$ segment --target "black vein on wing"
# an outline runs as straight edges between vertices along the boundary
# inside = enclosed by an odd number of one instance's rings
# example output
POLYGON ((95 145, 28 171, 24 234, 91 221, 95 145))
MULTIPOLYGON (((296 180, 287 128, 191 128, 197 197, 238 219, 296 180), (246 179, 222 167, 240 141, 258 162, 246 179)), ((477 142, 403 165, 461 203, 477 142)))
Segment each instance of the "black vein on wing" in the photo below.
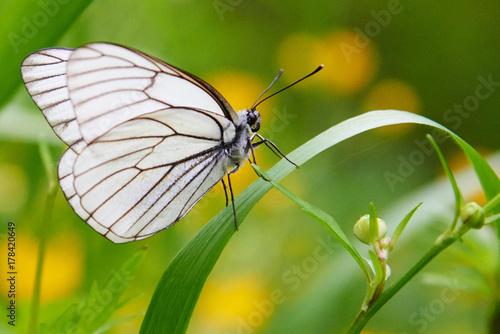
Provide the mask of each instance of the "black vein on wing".
POLYGON ((115 81, 128 80, 149 80, 152 78, 150 77, 145 77, 133 76, 135 77, 129 76, 131 77, 120 77, 109 79, 102 80, 95 82, 90 83, 76 88, 72 88, 71 90, 72 92, 80 90, 84 88, 86 88, 90 87, 94 85, 111 82, 115 81))
MULTIPOLYGON (((47 100, 43 95, 51 96, 59 90, 67 89, 65 77, 66 72, 54 74, 42 73, 31 74, 34 78, 29 81, 24 81, 26 87, 32 97, 39 97, 39 101, 34 100, 35 104, 39 107, 48 123, 49 123, 58 137, 64 142, 71 146, 82 139, 71 141, 62 138, 60 134, 68 128, 72 122, 76 121, 76 117, 73 110, 69 112, 63 112, 60 114, 67 117, 55 122, 52 118, 55 113, 52 109, 57 106, 69 101, 71 103, 69 98, 60 99, 48 105, 43 105, 47 100), (48 80, 60 77, 60 82, 58 86, 48 89, 44 89, 44 80, 48 80), (30 93, 36 89, 41 89, 41 91, 36 93, 30 93)), ((57 52, 66 51, 65 56, 69 56, 73 49, 63 48, 50 49, 46 49, 38 51, 31 56, 35 58, 28 60, 35 62, 32 64, 23 64, 21 68, 32 68, 48 66, 59 66, 62 64, 67 63, 67 59, 61 57, 56 55, 57 52), (49 57, 58 61, 52 62, 48 62, 39 56, 49 57)), ((63 70, 61 67, 57 70, 63 70)))
MULTIPOLYGON (((208 177, 210 175, 220 159, 219 160, 220 153, 209 156, 210 159, 201 160, 200 164, 202 163, 206 163, 203 168, 194 175, 191 179, 186 182, 185 186, 172 197, 169 202, 162 206, 156 215, 152 218, 135 234, 135 238, 146 228, 180 195, 190 186, 192 182, 198 178, 209 166, 211 169, 206 175, 204 179, 200 182, 198 186, 193 193, 185 203, 185 204, 179 212, 176 219, 171 222, 165 228, 175 223, 181 219, 187 212, 183 214, 184 207, 191 199, 199 188, 204 184, 208 177)), ((173 183, 168 188, 164 193, 165 194, 186 175, 192 170, 186 169, 184 173, 173 183)), ((162 195, 144 211, 140 218, 136 220, 136 222, 140 220, 164 195, 162 195)), ((208 191, 215 185, 211 185, 207 190, 208 191)), ((117 223, 123 216, 116 221, 113 225, 117 223)), ((136 205, 142 201, 142 199, 136 203, 136 205)), ((169 172, 175 168, 175 165, 169 172)), ((193 205, 197 203, 196 200, 193 205)), ((202 196, 197 199, 199 200, 202 196)), ((164 176, 162 180, 166 177, 164 176)), ((154 190, 152 188, 150 191, 154 190)))
MULTIPOLYGON (((143 69, 148 71, 152 71, 150 69, 142 68, 144 67, 134 66, 127 66, 123 65, 125 66, 111 66, 100 68, 90 70, 76 73, 69 75, 70 78, 77 77, 83 75, 93 74, 100 71, 104 71, 118 69, 129 69, 138 68, 143 69)), ((80 59, 83 60, 88 60, 86 59, 80 59)), ((74 61, 73 58, 72 61, 74 61)))
MULTIPOLYGON (((129 50, 143 57, 148 59, 152 63, 158 63, 168 68, 173 72, 177 73, 177 76, 185 79, 189 81, 205 91, 218 103, 226 118, 227 118, 233 122, 233 118, 231 112, 235 114, 234 110, 223 96, 212 86, 200 78, 192 74, 167 63, 155 57, 149 55, 137 50, 126 48, 129 50)), ((162 72, 168 74, 170 73, 162 72)))
MULTIPOLYGON (((57 77, 64 76, 65 76, 65 73, 59 73, 61 74, 57 74, 41 77, 40 77, 30 81, 24 81, 25 84, 27 84, 43 80, 57 77)), ((31 66, 35 66, 35 65, 28 65, 31 66)), ((24 67, 27 65, 23 65, 24 67)))
MULTIPOLYGON (((55 59, 60 60, 57 62, 46 63, 28 64, 23 64, 22 67, 32 67, 50 65, 55 64, 59 64, 63 62, 67 62, 67 60, 54 55, 47 52, 49 50, 45 49, 43 49, 31 54, 34 55, 39 54, 55 59)), ((65 48, 52 48, 58 50, 72 51, 75 49, 65 48)))
MULTIPOLYGON (((118 111, 118 110, 128 108, 135 105, 142 103, 149 100, 149 98, 145 98, 145 99, 134 101, 136 102, 131 103, 111 109, 109 109, 106 113, 102 113, 94 117, 88 119, 84 121, 79 121, 79 124, 82 125, 88 123, 97 119, 101 117, 106 114, 118 111)), ((127 120, 126 121, 137 119, 139 117, 135 117, 127 120)), ((162 110, 163 109, 158 109, 158 110, 151 111, 154 112, 162 110)), ((111 129, 103 133, 104 134, 108 132, 113 129, 111 129)))
POLYGON ((63 125, 65 126, 70 125, 67 123, 69 123, 76 120, 76 118, 71 118, 73 119, 68 119, 60 122, 58 123, 52 123, 51 126, 54 127, 63 125))
MULTIPOLYGON (((99 94, 85 100, 81 101, 77 103, 73 103, 73 104, 75 108, 83 104, 98 98, 111 94, 116 93, 133 92, 137 92, 144 93, 144 91, 140 89, 130 88, 126 89, 120 88, 120 89, 104 92, 106 93, 99 94)), ((106 112, 101 114, 100 113, 98 117, 100 117, 109 113, 109 111, 106 112)))
MULTIPOLYGON (((216 165, 218 161, 216 160, 212 167, 212 169, 207 175, 203 181, 199 183, 198 187, 196 187, 196 189, 185 203, 183 207, 180 211, 180 213, 176 220, 177 221, 181 219, 187 214, 190 210, 206 193, 216 185, 214 184, 210 186, 200 195, 198 197, 186 210, 186 208, 188 204, 195 195, 200 188, 204 185, 206 180, 212 172, 216 165)), ((193 178, 193 180, 197 178, 201 173, 198 174, 198 175, 193 178)), ((216 183, 220 182, 220 180, 219 179, 216 183)))
MULTIPOLYGON (((95 221, 105 228, 110 229, 125 216, 131 211, 136 208, 139 203, 161 184, 174 170, 181 163, 178 163, 167 171, 152 187, 127 210, 124 214, 117 218, 115 222, 108 227, 104 226, 93 217, 93 214, 97 211, 106 203, 133 181, 142 173, 140 172, 135 176, 114 193, 93 211, 89 213, 86 209, 90 216, 86 219, 94 218, 95 221)), ((163 190, 164 194, 168 193, 172 187, 176 185, 185 175, 191 171, 191 169, 186 169, 179 177, 169 184, 167 188, 163 190)), ((148 206, 137 220, 138 221, 147 213, 149 209, 159 201, 164 195, 162 195, 156 199, 156 201, 152 202, 150 206, 148 206)), ((207 154, 206 153, 207 159, 200 159, 200 163, 206 162, 211 163, 217 155, 216 153, 211 155, 207 154)), ((175 199, 192 181, 200 173, 197 173, 192 179, 187 182, 186 186, 181 189, 168 203, 175 199)), ((192 160, 196 162, 196 158, 200 158, 200 156, 192 156, 190 160, 192 160)), ((159 212, 156 216, 163 211, 163 209, 169 204, 165 204, 159 212)), ((143 170, 142 171, 148 170, 155 169, 163 166, 156 166, 156 167, 143 170)), ((145 225, 146 227, 154 219, 154 217, 150 222, 145 225)), ((207 167, 205 166, 200 172, 204 170, 207 167)), ((101 182, 105 180, 104 178, 101 182)))
POLYGON ((51 93, 55 91, 67 88, 65 85, 64 86, 60 86, 49 89, 38 93, 31 94, 32 97, 37 96, 44 94, 51 93))

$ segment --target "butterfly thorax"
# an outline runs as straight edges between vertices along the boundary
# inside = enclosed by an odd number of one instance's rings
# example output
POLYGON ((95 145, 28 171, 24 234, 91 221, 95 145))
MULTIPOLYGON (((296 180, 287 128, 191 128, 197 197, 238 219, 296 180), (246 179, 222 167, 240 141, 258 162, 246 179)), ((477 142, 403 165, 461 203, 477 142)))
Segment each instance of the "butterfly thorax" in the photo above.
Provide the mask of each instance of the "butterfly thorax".
POLYGON ((246 160, 248 160, 251 147, 251 143, 252 133, 258 131, 261 121, 260 114, 255 110, 246 109, 236 112, 239 118, 235 123, 236 128, 234 140, 227 147, 227 152, 229 167, 239 166, 246 160))

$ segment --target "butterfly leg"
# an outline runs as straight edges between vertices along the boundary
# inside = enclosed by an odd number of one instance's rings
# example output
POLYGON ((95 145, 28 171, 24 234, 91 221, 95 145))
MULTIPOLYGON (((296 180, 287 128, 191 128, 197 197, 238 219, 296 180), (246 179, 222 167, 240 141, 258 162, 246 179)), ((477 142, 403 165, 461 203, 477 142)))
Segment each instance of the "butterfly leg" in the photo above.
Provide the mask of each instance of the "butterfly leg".
POLYGON ((225 195, 226 202, 225 205, 226 207, 229 203, 229 199, 228 196, 227 189, 226 185, 223 179, 221 179, 221 180, 223 187, 223 188, 225 195))
MULTIPOLYGON (((227 173, 228 184, 230 192, 231 198, 231 203, 232 203, 234 222, 236 232, 238 229, 236 213, 236 210, 234 202, 234 196, 230 179, 230 175, 233 173, 237 172, 239 169, 239 165, 237 165, 227 173)), ((227 197, 227 192, 226 194, 226 199, 227 197)))
POLYGON ((252 144, 252 155, 253 153, 253 148, 255 148, 262 144, 265 144, 273 153, 279 157, 283 158, 298 168, 299 168, 299 166, 287 158, 285 154, 271 141, 267 139, 264 138, 264 137, 257 133, 253 133, 251 140, 252 140, 256 137, 257 137, 261 140, 257 142, 252 144))

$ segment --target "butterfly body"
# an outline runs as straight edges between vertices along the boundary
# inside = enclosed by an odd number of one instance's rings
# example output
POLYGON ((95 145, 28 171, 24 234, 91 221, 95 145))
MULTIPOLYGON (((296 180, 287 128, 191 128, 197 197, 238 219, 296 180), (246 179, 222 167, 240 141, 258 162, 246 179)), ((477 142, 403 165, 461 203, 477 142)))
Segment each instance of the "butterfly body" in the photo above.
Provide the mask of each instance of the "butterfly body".
POLYGON ((260 127, 261 120, 258 111, 250 110, 245 109, 236 113, 239 117, 239 122, 235 124, 236 128, 234 141, 226 146, 226 152, 229 159, 227 167, 228 169, 235 166, 239 166, 243 162, 249 159, 249 153, 252 148, 252 143, 251 141, 253 133, 256 132, 255 127, 260 127))
POLYGON ((59 183, 66 198, 78 216, 95 230, 113 242, 120 243, 147 238, 179 221, 216 184, 226 175, 249 158, 253 139, 260 126, 260 115, 254 109, 235 112, 222 95, 206 82, 186 72, 136 50, 108 43, 94 43, 75 49, 51 48, 38 51, 26 57, 21 69, 26 88, 56 134, 68 147, 58 163, 59 183))

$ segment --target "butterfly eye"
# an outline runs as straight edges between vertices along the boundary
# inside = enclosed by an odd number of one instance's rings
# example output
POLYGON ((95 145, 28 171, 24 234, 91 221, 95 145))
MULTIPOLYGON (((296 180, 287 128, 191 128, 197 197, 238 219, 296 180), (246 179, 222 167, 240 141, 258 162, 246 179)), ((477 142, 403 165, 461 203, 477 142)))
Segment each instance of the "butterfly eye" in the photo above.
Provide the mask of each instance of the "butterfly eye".
POLYGON ((260 128, 261 123, 261 119, 260 115, 258 111, 253 109, 247 111, 247 123, 250 127, 252 131, 253 132, 257 132, 260 128))

